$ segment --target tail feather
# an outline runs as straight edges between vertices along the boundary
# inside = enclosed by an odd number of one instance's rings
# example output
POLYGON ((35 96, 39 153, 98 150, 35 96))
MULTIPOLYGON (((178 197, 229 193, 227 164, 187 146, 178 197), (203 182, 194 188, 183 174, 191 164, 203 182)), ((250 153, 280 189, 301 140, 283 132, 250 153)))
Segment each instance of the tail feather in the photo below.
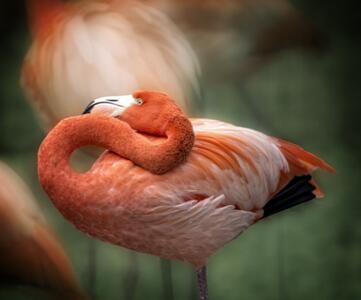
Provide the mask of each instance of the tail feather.
POLYGON ((317 197, 314 192, 316 187, 311 183, 312 179, 311 175, 305 175, 303 176, 297 176, 288 183, 284 189, 283 189, 270 200, 263 208, 264 212, 264 218, 292 207, 311 200, 317 197))
MULTIPOLYGON (((279 185, 278 191, 282 189, 294 176, 303 176, 311 173, 317 169, 320 169, 329 172, 334 173, 336 172, 334 168, 326 162, 315 155, 305 150, 301 147, 297 145, 281 139, 277 138, 273 138, 273 139, 285 157, 289 165, 289 171, 282 176, 279 185)), ((314 180, 310 180, 310 184, 315 187, 314 193, 317 198, 322 198, 324 194, 320 189, 317 184, 314 180)))
POLYGON ((305 150, 299 146, 277 138, 273 138, 275 142, 285 157, 289 165, 289 170, 285 172, 281 173, 279 184, 277 191, 278 191, 264 207, 264 213, 263 218, 282 211, 289 208, 311 200, 315 198, 319 198, 323 196, 323 194, 310 174, 318 168, 330 172, 335 172, 335 169, 327 163, 313 154, 305 150))
POLYGON ((319 168, 328 172, 335 173, 335 169, 330 165, 326 162, 315 155, 305 150, 301 147, 295 144, 282 140, 283 139, 274 138, 276 142, 287 159, 292 167, 296 168, 296 169, 305 171, 304 175, 313 171, 318 168, 319 168))

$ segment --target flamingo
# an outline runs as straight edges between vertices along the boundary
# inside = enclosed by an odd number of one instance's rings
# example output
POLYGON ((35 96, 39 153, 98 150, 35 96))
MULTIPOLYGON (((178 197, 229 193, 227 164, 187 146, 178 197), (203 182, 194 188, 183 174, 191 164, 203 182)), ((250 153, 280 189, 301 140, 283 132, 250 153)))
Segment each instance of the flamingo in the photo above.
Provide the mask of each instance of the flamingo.
POLYGON ((169 259, 179 260, 193 265, 197 271, 200 299, 207 299, 206 265, 209 257, 252 225, 273 214, 323 195, 310 173, 319 168, 333 173, 333 168, 324 161, 294 144, 251 129, 239 127, 216 120, 202 119, 189 119, 168 95, 160 92, 140 91, 126 96, 102 97, 90 103, 82 115, 70 117, 62 120, 50 131, 40 146, 38 154, 38 172, 40 183, 57 209, 80 230, 97 238, 136 251, 146 253, 169 259), (106 149, 89 171, 82 173, 73 172, 69 164, 69 158, 72 152, 85 145, 97 145, 106 149))
POLYGON ((53 299, 64 299, 64 297, 78 300, 87 298, 82 292, 76 278, 70 261, 59 241, 47 224, 37 205, 26 185, 14 171, 4 163, 0 162, 0 276, 2 283, 13 284, 36 288, 44 292, 53 299))
POLYGON ((94 0, 88 1, 36 0, 27 0, 32 38, 32 44, 25 58, 22 73, 22 83, 27 97, 41 115, 42 124, 48 129, 65 117, 79 113, 88 103, 89 99, 94 99, 105 94, 126 94, 138 89, 153 89, 164 90, 178 100, 179 105, 186 109, 190 109, 190 103, 186 102, 193 90, 197 93, 199 69, 197 59, 191 47, 183 35, 166 15, 155 8, 135 0, 94 0))

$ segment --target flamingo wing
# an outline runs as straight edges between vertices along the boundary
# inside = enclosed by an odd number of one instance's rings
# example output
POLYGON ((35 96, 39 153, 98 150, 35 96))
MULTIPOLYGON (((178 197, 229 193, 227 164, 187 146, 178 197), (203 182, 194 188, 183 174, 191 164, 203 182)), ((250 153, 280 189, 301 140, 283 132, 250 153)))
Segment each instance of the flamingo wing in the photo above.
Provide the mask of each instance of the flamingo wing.
MULTIPOLYGON (((266 193, 255 195, 257 197, 252 197, 256 204, 257 199, 263 199, 261 205, 265 204, 264 200, 268 201, 283 189, 296 177, 300 177, 312 174, 315 170, 320 169, 329 172, 335 172, 334 168, 323 160, 299 146, 281 139, 272 137, 251 129, 234 126, 230 124, 212 120, 204 119, 194 119, 193 124, 196 134, 196 140, 194 152, 198 155, 207 157, 210 162, 222 170, 228 170, 243 179, 243 185, 248 188, 250 195, 256 191, 261 191, 263 189, 266 193)), ((318 197, 322 197, 322 193, 314 180, 311 177, 310 182, 315 188, 314 194, 318 197)), ((258 205, 258 208, 263 207, 258 205)))
POLYGON ((206 178, 222 189, 229 204, 233 204, 242 209, 253 211, 261 209, 265 204, 271 195, 277 191, 281 174, 289 172, 289 165, 287 160, 277 145, 269 136, 257 131, 214 120, 204 119, 196 119, 192 121, 194 127, 196 138, 193 155, 190 160, 201 169, 204 169, 203 173, 206 178))

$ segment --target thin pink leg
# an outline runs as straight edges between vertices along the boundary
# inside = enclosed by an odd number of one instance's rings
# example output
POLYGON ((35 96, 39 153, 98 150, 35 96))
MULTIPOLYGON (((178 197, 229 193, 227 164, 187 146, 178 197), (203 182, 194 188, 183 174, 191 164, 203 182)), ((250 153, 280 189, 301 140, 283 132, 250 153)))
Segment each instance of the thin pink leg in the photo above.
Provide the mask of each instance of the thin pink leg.
POLYGON ((208 296, 207 277, 207 272, 206 267, 201 268, 203 269, 197 270, 197 277, 198 281, 199 291, 200 300, 208 300, 208 296))

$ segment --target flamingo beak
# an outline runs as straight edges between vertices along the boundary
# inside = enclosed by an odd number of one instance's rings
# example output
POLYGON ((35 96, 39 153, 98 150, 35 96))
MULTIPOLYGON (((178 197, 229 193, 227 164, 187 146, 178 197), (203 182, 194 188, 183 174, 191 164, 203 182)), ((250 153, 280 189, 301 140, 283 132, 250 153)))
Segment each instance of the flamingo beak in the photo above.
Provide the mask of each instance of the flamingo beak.
POLYGON ((139 105, 139 99, 135 99, 132 95, 126 95, 124 96, 113 96, 101 97, 96 99, 89 103, 89 104, 84 110, 83 114, 94 113, 109 115, 113 117, 116 117, 120 115, 128 108, 134 105, 139 105))

